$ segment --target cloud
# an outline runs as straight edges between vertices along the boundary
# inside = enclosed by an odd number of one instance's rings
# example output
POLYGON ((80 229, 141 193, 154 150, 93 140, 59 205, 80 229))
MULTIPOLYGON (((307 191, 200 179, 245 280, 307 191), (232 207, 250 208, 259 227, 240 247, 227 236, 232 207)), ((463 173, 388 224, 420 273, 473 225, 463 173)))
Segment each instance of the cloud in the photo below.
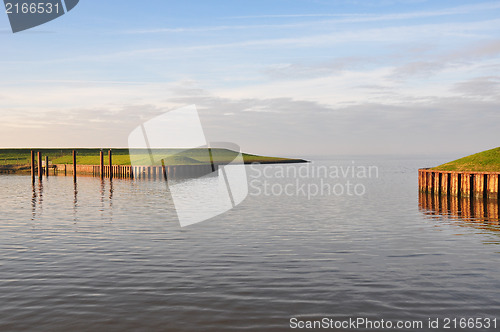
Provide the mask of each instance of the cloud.
POLYGON ((264 72, 270 79, 275 80, 304 79, 328 76, 340 73, 342 71, 355 69, 360 70, 366 67, 371 66, 378 61, 377 59, 368 57, 352 56, 353 57, 345 57, 335 58, 330 61, 312 64, 298 63, 292 63, 272 65, 265 69, 264 72))
MULTIPOLYGON (((0 142, 10 142, 15 134, 17 147, 49 146, 54 147, 126 147, 129 132, 139 124, 169 110, 189 104, 197 104, 208 141, 225 141, 237 143, 246 152, 272 155, 297 156, 352 154, 381 154, 430 153, 474 151, 488 148, 497 139, 498 133, 500 100, 485 100, 464 96, 444 97, 430 95, 411 98, 403 96, 399 104, 383 98, 377 101, 360 100, 355 104, 341 103, 331 104, 291 97, 229 97, 199 88, 195 82, 183 82, 166 92, 167 97, 154 103, 133 103, 129 101, 121 106, 108 103, 99 106, 52 110, 48 108, 31 111, 4 112, 0 126, 0 142), (475 131, 481 127, 481 135, 463 135, 475 131)), ((363 85, 358 88, 377 93, 394 93, 391 88, 375 85, 363 85)), ((477 78, 491 88, 490 93, 497 93, 498 77, 477 78)), ((468 89, 474 87, 474 82, 460 82, 455 89, 468 89)))
POLYGON ((467 81, 455 83, 452 90, 463 95, 468 96, 484 98, 500 101, 500 76, 488 76, 484 77, 478 77, 467 81))
MULTIPOLYGON (((294 18, 292 19, 301 18, 335 17, 339 19, 322 22, 322 24, 327 23, 355 23, 381 21, 402 20, 445 16, 466 14, 470 15, 475 12, 480 12, 492 10, 500 8, 500 4, 497 2, 488 2, 469 5, 463 5, 439 10, 429 11, 418 11, 389 14, 353 14, 345 13, 341 14, 337 13, 319 13, 297 14, 270 14, 258 15, 238 16, 224 17, 227 19, 259 19, 294 18)), ((392 1, 385 4, 386 5, 403 2, 404 4, 413 3, 426 2, 426 0, 413 0, 411 1, 392 1)), ((355 3, 365 5, 365 1, 355 3)))

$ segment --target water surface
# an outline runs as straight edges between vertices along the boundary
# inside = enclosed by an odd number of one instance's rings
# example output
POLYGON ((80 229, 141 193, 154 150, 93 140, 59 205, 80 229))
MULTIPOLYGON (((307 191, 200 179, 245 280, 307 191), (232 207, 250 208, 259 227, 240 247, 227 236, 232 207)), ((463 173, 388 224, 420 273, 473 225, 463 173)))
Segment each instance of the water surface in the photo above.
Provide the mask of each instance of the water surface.
MULTIPOLYGON (((359 165, 376 165, 380 172, 378 178, 356 180, 366 187, 365 195, 317 195, 309 199, 301 195, 256 195, 256 189, 251 187, 249 197, 234 210, 208 221, 185 228, 180 227, 164 182, 119 180, 101 182, 99 178, 81 177, 75 186, 71 177, 51 177, 32 186, 30 176, 0 175, 0 331, 52 330, 121 331, 127 330, 218 331, 250 330, 257 331, 288 330, 291 317, 345 319, 359 317, 378 319, 427 319, 431 317, 495 317, 500 311, 500 227, 493 220, 458 214, 454 216, 421 204, 417 188, 417 169, 442 162, 423 160, 374 160, 361 158, 354 161, 359 165)), ((319 161, 315 165, 353 165, 352 160, 319 161)), ((282 184, 292 183, 290 179, 261 178, 254 184, 266 182, 282 184)), ((248 166, 250 181, 259 173, 248 166)), ((318 179, 300 179, 316 184, 318 179)))

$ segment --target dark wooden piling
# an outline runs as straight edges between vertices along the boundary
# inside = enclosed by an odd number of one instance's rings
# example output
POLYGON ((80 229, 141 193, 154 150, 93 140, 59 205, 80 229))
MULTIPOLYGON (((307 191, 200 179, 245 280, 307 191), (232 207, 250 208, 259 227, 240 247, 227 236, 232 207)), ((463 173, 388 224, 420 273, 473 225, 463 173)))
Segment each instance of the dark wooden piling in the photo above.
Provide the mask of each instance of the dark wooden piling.
POLYGON ((480 174, 475 174, 474 179, 474 185, 473 192, 474 196, 478 198, 482 198, 486 194, 485 187, 485 174, 479 173, 480 174))
POLYGON ((442 173, 441 176, 441 192, 443 195, 447 195, 449 193, 450 179, 450 174, 448 173, 442 173))
POLYGON ((461 177, 461 190, 460 195, 463 197, 469 197, 471 196, 473 180, 474 178, 472 174, 468 173, 463 173, 461 177))
POLYGON ((112 158, 112 151, 110 148, 108 152, 109 160, 109 179, 111 180, 113 179, 113 175, 112 158))
POLYGON ((100 176, 102 180, 104 177, 104 155, 102 149, 100 152, 100 176))
POLYGON ((35 168, 35 152, 33 151, 31 151, 31 170, 32 182, 35 182, 36 173, 35 168))
POLYGON ((42 178, 43 173, 42 160, 42 156, 40 150, 38 153, 38 176, 40 181, 42 178))
POLYGON ((434 173, 433 178, 433 189, 436 194, 440 194, 441 184, 441 173, 434 173))
POLYGON ((73 178, 76 183, 77 177, 77 166, 76 157, 77 155, 76 150, 73 150, 73 178))
POLYGON ((47 178, 49 175, 49 159, 47 154, 45 157, 45 174, 47 178))
POLYGON ((460 174, 456 173, 452 173, 451 176, 451 195, 457 196, 459 195, 461 190, 460 186, 461 182, 461 178, 460 174))
POLYGON ((498 199, 499 197, 499 175, 497 174, 488 174, 487 177, 487 194, 488 198, 493 199, 498 199))

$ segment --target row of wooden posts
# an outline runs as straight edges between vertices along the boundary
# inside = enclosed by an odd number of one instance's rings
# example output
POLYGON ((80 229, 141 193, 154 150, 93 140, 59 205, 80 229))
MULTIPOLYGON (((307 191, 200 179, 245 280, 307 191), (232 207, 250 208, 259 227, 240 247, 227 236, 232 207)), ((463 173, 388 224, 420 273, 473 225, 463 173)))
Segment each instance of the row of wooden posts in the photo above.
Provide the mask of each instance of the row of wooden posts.
POLYGON ((439 195, 447 195, 465 197, 471 197, 500 200, 500 172, 469 172, 447 171, 437 171, 429 169, 419 169, 419 191, 439 195))
POLYGON ((43 167, 43 161, 41 152, 31 151, 31 172, 33 182, 37 176, 42 181, 43 175, 49 176, 51 168, 54 175, 61 174, 67 175, 72 174, 75 182, 78 174, 82 175, 99 176, 103 179, 106 178, 112 179, 117 178, 166 180, 172 178, 197 177, 212 173, 218 169, 218 164, 183 165, 169 166, 164 164, 163 162, 161 166, 150 166, 112 165, 112 150, 108 151, 109 164, 104 166, 104 152, 100 150, 100 165, 77 165, 76 159, 77 155, 76 150, 73 150, 73 162, 71 165, 65 164, 56 164, 49 166, 48 156, 45 156, 45 167, 43 167))
MULTIPOLYGON (((32 180, 34 181, 37 173, 40 180, 43 178, 43 175, 49 176, 50 170, 49 159, 47 155, 45 157, 45 168, 43 165, 42 153, 40 152, 31 151, 31 172, 32 180)), ((72 152, 73 161, 72 165, 51 165, 55 175, 61 171, 64 171, 64 175, 67 175, 67 173, 72 173, 76 182, 77 175, 80 167, 88 165, 77 165, 76 159, 77 157, 77 153, 75 149, 72 152)), ((98 167, 101 178, 103 178, 107 175, 111 179, 113 178, 114 172, 109 172, 109 167, 107 165, 108 171, 106 173, 106 167, 104 164, 104 154, 102 150, 100 152, 100 165, 96 167, 98 167)), ((108 153, 109 161, 109 165, 112 165, 112 152, 110 149, 108 153)), ((94 168, 97 166, 89 166, 94 168)), ((132 174, 129 175, 132 177, 132 174)))

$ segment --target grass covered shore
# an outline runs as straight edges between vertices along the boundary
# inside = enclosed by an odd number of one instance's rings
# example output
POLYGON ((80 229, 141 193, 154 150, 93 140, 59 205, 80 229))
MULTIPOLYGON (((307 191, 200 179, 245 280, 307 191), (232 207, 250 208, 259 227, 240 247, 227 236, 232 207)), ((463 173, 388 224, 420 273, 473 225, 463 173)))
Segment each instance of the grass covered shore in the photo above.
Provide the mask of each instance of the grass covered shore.
POLYGON ((475 154, 432 168, 433 170, 450 171, 464 171, 487 172, 500 172, 500 147, 485 151, 475 154))
MULTIPOLYGON (((209 163, 210 159, 207 149, 201 148, 183 151, 178 149, 169 149, 153 150, 153 155, 167 156, 165 161, 169 165, 196 165, 209 163)), ((31 149, 0 149, 0 166, 26 165, 30 164, 30 158, 31 149)), ((48 155, 50 164, 72 164, 73 161, 72 154, 73 149, 33 149, 36 151, 40 151, 44 157, 48 155)), ((245 164, 258 163, 298 163, 307 162, 306 160, 263 156, 243 153, 243 156, 245 164)), ((99 154, 102 149, 94 148, 86 148, 84 149, 75 149, 77 152, 77 164, 82 165, 100 165, 99 154)), ((131 165, 129 149, 112 149, 112 159, 113 165, 131 165)), ((211 149, 213 161, 216 163, 225 163, 234 159, 236 152, 226 149, 218 149, 211 149)), ((133 158, 139 162, 143 160, 145 165, 150 163, 150 157, 148 151, 138 151, 133 158)), ((107 156, 109 149, 103 149, 105 154, 104 163, 109 165, 109 160, 107 156)))

